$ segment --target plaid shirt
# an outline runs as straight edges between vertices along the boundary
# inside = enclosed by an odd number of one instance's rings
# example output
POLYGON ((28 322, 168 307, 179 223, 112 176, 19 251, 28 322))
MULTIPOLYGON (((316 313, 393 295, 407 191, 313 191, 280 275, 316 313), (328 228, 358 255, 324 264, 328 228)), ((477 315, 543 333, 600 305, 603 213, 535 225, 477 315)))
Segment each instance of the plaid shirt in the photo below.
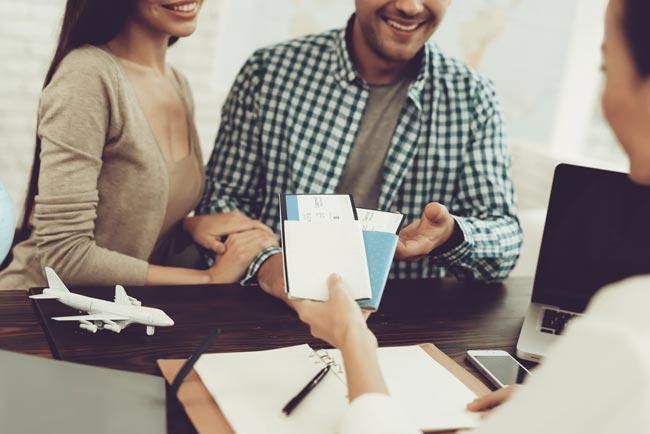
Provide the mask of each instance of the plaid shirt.
MULTIPOLYGON (((348 52, 345 28, 290 41, 256 51, 243 66, 223 107, 221 124, 207 169, 206 192, 196 211, 201 214, 218 213, 237 209, 280 232, 278 193, 334 193, 353 145, 370 89, 353 65, 348 52)), ((522 239, 516 212, 513 186, 509 177, 510 157, 507 147, 501 110, 491 83, 477 75, 462 64, 444 55, 433 45, 427 44, 422 51, 420 72, 410 86, 385 161, 378 209, 405 213, 407 223, 420 217, 427 202, 438 201, 448 207, 463 235, 462 242, 447 251, 431 254, 415 262, 394 261, 391 277, 404 278, 442 277, 449 271, 458 277, 489 281, 503 280, 515 265, 522 239)), ((261 252, 251 264, 243 282, 249 281, 268 257, 282 250, 271 248, 261 252)))

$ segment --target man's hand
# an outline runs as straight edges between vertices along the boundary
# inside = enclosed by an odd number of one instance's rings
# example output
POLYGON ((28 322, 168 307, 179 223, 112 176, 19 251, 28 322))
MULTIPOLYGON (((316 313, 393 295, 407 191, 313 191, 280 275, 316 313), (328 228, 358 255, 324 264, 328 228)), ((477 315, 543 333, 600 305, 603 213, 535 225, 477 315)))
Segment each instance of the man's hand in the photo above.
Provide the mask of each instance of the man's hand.
POLYGON ((289 301, 286 294, 284 281, 283 262, 282 264, 283 258, 281 252, 270 257, 262 264, 257 273, 257 277, 259 284, 264 291, 273 296, 279 298, 292 305, 289 301))
POLYGON ((431 202, 425 208, 421 219, 416 220, 400 231, 399 236, 399 240, 396 251, 396 257, 399 259, 416 260, 427 255, 432 251, 446 242, 452 235, 454 231, 456 223, 449 213, 446 207, 436 202, 431 202))
POLYGON ((261 222, 250 218, 239 211, 233 211, 218 214, 204 215, 199 215, 185 218, 183 225, 184 229, 191 235, 195 242, 207 249, 219 254, 224 254, 226 250, 226 246, 223 241, 223 237, 236 233, 257 229, 266 231, 273 235, 273 231, 261 222))

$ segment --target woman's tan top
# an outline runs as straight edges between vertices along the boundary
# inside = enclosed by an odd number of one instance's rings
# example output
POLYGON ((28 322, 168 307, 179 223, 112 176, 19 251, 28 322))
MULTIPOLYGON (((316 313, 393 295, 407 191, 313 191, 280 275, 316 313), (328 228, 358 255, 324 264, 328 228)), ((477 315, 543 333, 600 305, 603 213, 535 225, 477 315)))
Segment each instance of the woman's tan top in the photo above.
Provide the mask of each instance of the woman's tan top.
POLYGON ((106 49, 92 46, 84 46, 69 53, 61 63, 50 84, 43 90, 40 101, 38 134, 42 143, 40 176, 32 221, 34 228, 30 238, 16 246, 13 251, 14 259, 7 269, 0 273, 0 289, 23 289, 47 284, 42 271, 44 266, 52 266, 66 283, 73 285, 142 285, 145 281, 149 258, 158 240, 196 205, 201 196, 203 183, 202 159, 195 126, 192 96, 186 80, 177 71, 173 72, 188 113, 191 153, 179 162, 166 162, 120 61, 106 49))

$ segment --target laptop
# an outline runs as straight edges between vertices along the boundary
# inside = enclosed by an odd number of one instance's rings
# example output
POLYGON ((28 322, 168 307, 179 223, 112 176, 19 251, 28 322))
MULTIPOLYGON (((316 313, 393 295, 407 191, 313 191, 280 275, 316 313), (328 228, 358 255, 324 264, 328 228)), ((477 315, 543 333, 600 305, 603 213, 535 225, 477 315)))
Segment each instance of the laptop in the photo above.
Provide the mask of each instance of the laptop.
POLYGON ((114 434, 123 433, 159 434, 167 432, 166 391, 164 379, 154 376, 65 362, 0 350, 0 432, 16 434, 46 433, 59 434, 114 434))
POLYGON ((549 347, 560 337, 569 321, 583 313, 592 296, 604 286, 631 276, 650 273, 650 187, 645 187, 632 183, 627 174, 566 164, 556 166, 532 294, 532 301, 528 309, 517 344, 517 355, 522 359, 539 362, 545 355, 549 347))

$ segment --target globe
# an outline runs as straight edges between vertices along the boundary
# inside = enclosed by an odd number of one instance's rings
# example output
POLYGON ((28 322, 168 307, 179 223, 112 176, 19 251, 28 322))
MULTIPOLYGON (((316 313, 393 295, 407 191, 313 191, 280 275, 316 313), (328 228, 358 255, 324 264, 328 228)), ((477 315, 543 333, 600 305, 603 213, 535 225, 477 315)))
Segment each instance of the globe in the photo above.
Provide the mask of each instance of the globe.
POLYGON ((14 235, 16 222, 15 209, 11 198, 0 181, 0 263, 4 261, 11 247, 14 235))

